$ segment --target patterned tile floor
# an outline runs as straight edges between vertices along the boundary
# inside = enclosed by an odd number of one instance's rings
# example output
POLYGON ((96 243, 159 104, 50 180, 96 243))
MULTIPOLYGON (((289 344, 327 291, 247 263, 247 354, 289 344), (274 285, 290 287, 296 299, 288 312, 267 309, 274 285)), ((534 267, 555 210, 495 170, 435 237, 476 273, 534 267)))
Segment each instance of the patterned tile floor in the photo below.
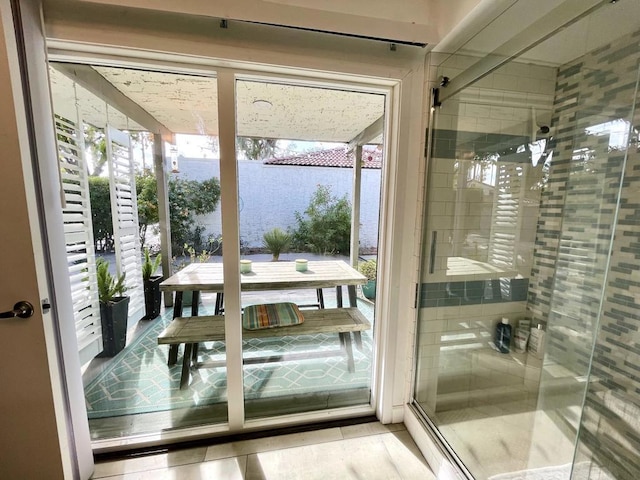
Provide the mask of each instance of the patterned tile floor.
MULTIPOLYGON (((95 364, 85 372, 85 396, 89 418, 93 419, 197 407, 226 402, 226 369, 224 365, 224 343, 212 342, 203 345, 201 359, 219 363, 218 367, 196 370, 188 389, 179 390, 180 364, 171 367, 167 366, 168 347, 157 345, 157 336, 171 320, 172 310, 167 308, 160 318, 137 324, 138 335, 113 360, 95 359, 95 364)), ((368 331, 363 337, 363 352, 354 349, 356 368, 354 374, 346 370, 346 359, 341 355, 297 361, 245 365, 245 396, 247 400, 261 400, 304 395, 334 393, 349 390, 368 390, 370 386, 371 368, 372 332, 368 331)), ((244 356, 297 352, 340 351, 337 335, 319 334, 291 337, 253 339, 245 343, 244 356)), ((373 324, 373 307, 366 300, 359 300, 359 307, 373 324)), ((206 314, 213 304, 212 297, 204 296, 200 314, 206 314)), ((248 296, 242 300, 247 304, 265 301, 260 298, 248 296)), ((286 299, 300 292, 282 292, 286 299)), ((327 307, 336 301, 326 294, 327 307)))

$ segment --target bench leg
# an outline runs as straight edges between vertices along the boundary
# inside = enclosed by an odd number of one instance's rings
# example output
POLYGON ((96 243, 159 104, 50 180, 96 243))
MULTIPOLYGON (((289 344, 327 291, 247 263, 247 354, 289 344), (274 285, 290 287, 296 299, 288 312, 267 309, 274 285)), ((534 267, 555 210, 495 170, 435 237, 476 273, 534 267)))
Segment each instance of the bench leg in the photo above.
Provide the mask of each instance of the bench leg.
POLYGON ((348 332, 339 333, 341 344, 347 354, 348 370, 351 374, 355 372, 355 365, 352 347, 350 335, 348 332))
POLYGON ((342 286, 336 286, 336 299, 338 309, 343 307, 343 299, 342 286))
POLYGON ((353 333, 356 344, 357 347, 359 351, 363 351, 363 347, 361 333, 360 331, 354 331, 353 333))
POLYGON ((180 383, 180 389, 184 389, 189 383, 190 371, 191 364, 192 348, 193 344, 187 343, 185 346, 185 350, 183 356, 183 362, 180 383))
MULTIPOLYGON (((174 304, 173 315, 174 319, 182 316, 183 304, 183 291, 176 291, 174 304)), ((179 344, 173 344, 169 346, 168 363, 169 366, 176 364, 177 360, 179 344)))

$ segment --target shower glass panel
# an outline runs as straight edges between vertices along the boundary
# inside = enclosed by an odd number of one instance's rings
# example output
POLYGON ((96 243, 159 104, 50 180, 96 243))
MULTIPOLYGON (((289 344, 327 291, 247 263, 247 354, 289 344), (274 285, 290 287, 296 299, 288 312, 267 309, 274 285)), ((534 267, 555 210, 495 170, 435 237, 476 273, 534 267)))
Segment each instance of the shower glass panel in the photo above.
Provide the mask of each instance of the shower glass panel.
MULTIPOLYGON (((414 394, 414 405, 423 413, 473 478, 497 480, 531 479, 640 479, 640 411, 638 369, 640 362, 638 256, 640 252, 640 207, 637 203, 639 176, 637 93, 640 31, 625 18, 640 18, 640 4, 627 4, 620 10, 604 7, 444 101, 433 117, 427 183, 414 394), (616 36, 602 37, 601 25, 618 17, 616 36), (561 46, 580 38, 573 50, 561 46)), ((441 65, 438 74, 452 78, 477 62, 479 57, 458 52, 441 65)))

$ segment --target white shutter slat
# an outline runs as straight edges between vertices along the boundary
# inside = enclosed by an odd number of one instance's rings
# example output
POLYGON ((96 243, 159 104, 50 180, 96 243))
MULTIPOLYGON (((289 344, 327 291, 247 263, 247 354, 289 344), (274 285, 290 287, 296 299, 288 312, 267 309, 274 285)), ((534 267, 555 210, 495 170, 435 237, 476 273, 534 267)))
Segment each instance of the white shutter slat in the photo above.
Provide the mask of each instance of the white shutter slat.
POLYGON ((58 144, 59 161, 61 172, 62 187, 65 193, 66 206, 63 211, 63 217, 67 258, 71 287, 71 292, 75 326, 80 358, 84 363, 101 351, 101 330, 97 282, 95 270, 95 257, 92 228, 87 168, 84 156, 83 134, 80 125, 56 115, 56 129, 58 144))
POLYGON ((141 249, 138 233, 139 229, 138 225, 134 166, 130 148, 130 140, 128 134, 109 127, 107 131, 107 146, 110 180, 110 186, 114 236, 118 274, 126 273, 125 281, 127 288, 127 294, 130 298, 129 307, 129 315, 136 315, 144 308, 144 297, 141 268, 141 249))

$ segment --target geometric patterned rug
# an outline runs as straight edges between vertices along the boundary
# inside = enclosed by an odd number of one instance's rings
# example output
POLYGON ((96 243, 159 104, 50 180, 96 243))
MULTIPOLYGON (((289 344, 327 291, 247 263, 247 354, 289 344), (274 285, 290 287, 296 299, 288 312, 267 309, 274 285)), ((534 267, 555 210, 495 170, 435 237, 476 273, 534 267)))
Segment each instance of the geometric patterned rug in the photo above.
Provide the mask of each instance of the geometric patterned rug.
MULTIPOLYGON (((226 402, 226 376, 224 344, 220 342, 210 342, 199 345, 200 360, 217 362, 219 367, 192 370, 190 385, 183 390, 179 390, 182 352, 176 365, 167 366, 168 345, 157 345, 157 336, 171 321, 171 308, 163 316, 149 322, 148 328, 112 359, 106 368, 85 386, 85 399, 89 419, 101 418, 177 409, 226 402)), ((243 358, 289 353, 336 351, 335 356, 269 363, 244 364, 244 387, 246 399, 260 399, 316 392, 335 392, 340 390, 358 388, 369 388, 371 383, 372 332, 368 330, 362 334, 363 346, 362 353, 353 345, 355 373, 348 373, 346 357, 340 353, 338 334, 323 334, 253 339, 244 342, 243 358)), ((373 325, 373 310, 368 303, 359 301, 358 307, 373 325)), ((201 306, 201 315, 207 315, 207 309, 201 306)))

